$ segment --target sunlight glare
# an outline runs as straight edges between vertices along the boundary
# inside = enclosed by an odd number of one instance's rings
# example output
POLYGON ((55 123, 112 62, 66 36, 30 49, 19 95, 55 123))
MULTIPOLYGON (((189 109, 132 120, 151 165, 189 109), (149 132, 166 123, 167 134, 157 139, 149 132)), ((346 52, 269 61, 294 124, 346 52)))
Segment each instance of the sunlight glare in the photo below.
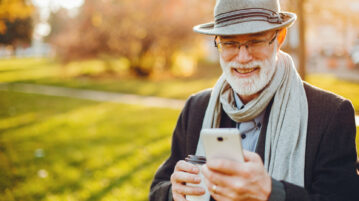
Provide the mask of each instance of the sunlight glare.
POLYGON ((33 5, 44 8, 45 7, 49 8, 50 7, 52 8, 56 7, 60 7, 59 6, 64 8, 69 9, 77 8, 83 5, 84 1, 85 0, 33 0, 31 1, 35 4, 33 5))
POLYGON ((65 8, 68 9, 76 8, 82 6, 82 5, 84 2, 84 0, 59 0, 61 1, 57 1, 60 5, 60 6, 65 8))

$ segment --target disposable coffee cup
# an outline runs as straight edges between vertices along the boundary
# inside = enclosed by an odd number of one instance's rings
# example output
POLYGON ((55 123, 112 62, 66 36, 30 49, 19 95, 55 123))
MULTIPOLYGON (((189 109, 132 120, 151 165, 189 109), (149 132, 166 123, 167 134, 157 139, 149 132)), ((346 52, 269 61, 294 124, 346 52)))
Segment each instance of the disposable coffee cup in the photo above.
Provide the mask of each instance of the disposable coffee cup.
MULTIPOLYGON (((186 185, 191 186, 198 186, 203 188, 204 190, 205 188, 205 194, 198 196, 190 195, 186 195, 186 200, 191 201, 209 201, 210 197, 210 194, 204 181, 204 177, 202 173, 200 171, 198 175, 199 175, 201 179, 201 181, 199 184, 187 183, 186 184, 186 185)), ((185 159, 185 161, 191 163, 195 165, 200 169, 202 165, 203 165, 206 163, 206 159, 204 156, 188 155, 185 159)))

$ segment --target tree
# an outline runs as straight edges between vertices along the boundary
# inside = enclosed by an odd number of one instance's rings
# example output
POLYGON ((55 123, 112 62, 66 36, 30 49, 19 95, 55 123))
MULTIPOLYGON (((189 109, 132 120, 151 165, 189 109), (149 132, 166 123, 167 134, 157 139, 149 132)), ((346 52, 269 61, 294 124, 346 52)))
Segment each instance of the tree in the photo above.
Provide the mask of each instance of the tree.
POLYGON ((0 44, 15 46, 26 44, 28 44, 31 42, 32 30, 33 28, 32 23, 32 19, 30 18, 26 18, 24 19, 16 19, 13 21, 5 21, 6 31, 4 34, 0 34, 0 44))
POLYGON ((341 29, 341 32, 345 33, 348 23, 355 27, 359 26, 359 17, 357 8, 353 8, 350 6, 355 4, 354 0, 343 0, 339 1, 333 0, 313 0, 309 1, 305 0, 285 0, 283 6, 290 10, 298 14, 298 19, 297 21, 299 34, 299 47, 293 50, 298 54, 299 62, 299 67, 298 71, 302 78, 305 79, 306 73, 307 48, 305 47, 307 46, 306 31, 310 29, 316 28, 324 24, 329 24, 341 29))
POLYGON ((0 3, 0 44, 9 45, 15 47, 21 44, 29 44, 31 41, 32 29, 33 29, 31 16, 33 12, 33 7, 24 0, 1 0, 0 3))
POLYGON ((192 31, 192 26, 206 21, 202 16, 210 16, 210 13, 213 9, 213 2, 196 0, 187 1, 177 0, 132 0, 112 1, 104 0, 100 1, 96 0, 87 0, 81 9, 79 14, 76 19, 72 21, 71 26, 56 38, 53 43, 55 45, 58 55, 66 60, 94 57, 104 54, 117 55, 127 57, 131 63, 131 71, 140 76, 147 76, 153 72, 155 65, 159 68, 169 68, 171 61, 171 57, 176 50, 187 47, 195 43, 195 35, 192 31))
POLYGON ((51 13, 48 20, 47 21, 51 28, 51 30, 49 34, 43 39, 46 41, 50 41, 50 42, 59 34, 64 30, 69 29, 66 27, 72 25, 69 23, 72 19, 69 17, 67 9, 61 8, 55 12, 51 12, 51 13))

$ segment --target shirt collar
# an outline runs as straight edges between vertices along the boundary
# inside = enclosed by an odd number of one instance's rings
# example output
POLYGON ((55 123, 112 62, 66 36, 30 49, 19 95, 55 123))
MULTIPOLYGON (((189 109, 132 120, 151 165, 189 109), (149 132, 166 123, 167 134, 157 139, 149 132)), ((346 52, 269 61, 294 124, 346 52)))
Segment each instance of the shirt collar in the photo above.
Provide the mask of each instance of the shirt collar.
POLYGON ((239 97, 237 93, 233 92, 234 93, 234 97, 237 109, 238 108, 239 109, 243 109, 245 105, 243 103, 239 97))

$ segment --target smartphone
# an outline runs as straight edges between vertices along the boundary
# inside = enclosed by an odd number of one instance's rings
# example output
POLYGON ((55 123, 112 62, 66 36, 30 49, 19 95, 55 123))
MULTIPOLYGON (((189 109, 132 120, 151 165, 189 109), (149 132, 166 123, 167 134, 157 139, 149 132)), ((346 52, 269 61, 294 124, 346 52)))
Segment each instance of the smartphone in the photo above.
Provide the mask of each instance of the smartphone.
POLYGON ((216 157, 220 158, 224 158, 240 162, 244 162, 243 152, 241 138, 239 129, 234 128, 213 128, 209 129, 201 129, 201 137, 203 141, 204 148, 206 156, 206 158, 216 157))

